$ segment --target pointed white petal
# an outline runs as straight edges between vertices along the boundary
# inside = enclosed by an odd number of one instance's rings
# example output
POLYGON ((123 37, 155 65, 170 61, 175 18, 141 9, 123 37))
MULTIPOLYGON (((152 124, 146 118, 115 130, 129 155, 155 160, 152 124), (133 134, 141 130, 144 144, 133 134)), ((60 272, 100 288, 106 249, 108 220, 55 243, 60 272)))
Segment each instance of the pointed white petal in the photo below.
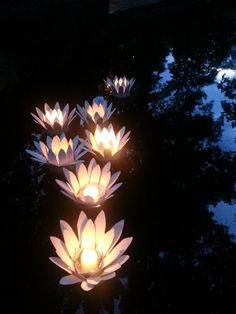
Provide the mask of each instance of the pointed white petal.
POLYGON ((64 270, 69 273, 71 273, 71 271, 65 263, 58 257, 50 257, 49 259, 55 264, 64 270))
POLYGON ((111 189, 108 190, 106 197, 107 198, 115 191, 122 185, 122 182, 120 183, 115 184, 112 188, 111 186, 111 189))
POLYGON ((79 168, 79 170, 78 177, 80 186, 82 186, 88 184, 89 181, 88 174, 87 170, 84 164, 81 164, 79 168))
POLYGON ((74 201, 77 201, 77 199, 70 191, 70 194, 62 190, 61 191, 62 195, 63 194, 74 201))
POLYGON ((94 224, 91 219, 89 219, 86 224, 82 232, 81 237, 81 247, 84 248, 94 248, 95 246, 95 228, 94 224))
POLYGON ((101 276, 101 280, 108 280, 114 278, 116 275, 114 271, 113 273, 107 274, 101 276))
POLYGON ((78 283, 82 281, 82 280, 77 277, 73 275, 67 275, 69 276, 65 276, 61 278, 59 283, 62 285, 69 285, 78 283))
POLYGON ((110 252, 119 240, 123 230, 124 224, 124 220, 122 220, 120 221, 113 226, 112 229, 114 229, 114 233, 115 233, 113 242, 108 252, 110 252))
POLYGON ((66 264, 72 269, 74 269, 73 263, 70 257, 69 256, 67 249, 64 243, 59 239, 55 237, 51 236, 50 238, 52 243, 54 246, 56 250, 57 255, 61 258, 62 261, 66 264))
POLYGON ((94 158, 92 158, 89 164, 88 169, 88 177, 90 177, 93 169, 95 168, 96 164, 96 162, 94 158))
POLYGON ((68 193, 71 194, 71 190, 70 189, 66 183, 60 180, 57 179, 55 180, 58 185, 68 193))
POLYGON ((102 174, 102 176, 109 172, 111 168, 111 162, 109 162, 103 167, 102 172, 101 176, 102 174))
POLYGON ((105 258, 104 259, 104 267, 108 266, 109 265, 113 262, 124 253, 132 241, 134 239, 131 237, 130 237, 123 239, 105 258))
POLYGON ((107 252, 110 248, 114 239, 115 232, 113 228, 104 234, 104 235, 100 240, 98 243, 97 248, 97 249, 101 254, 105 256, 107 252))
POLYGON ((68 170, 69 182, 75 194, 77 194, 79 192, 80 186, 78 182, 77 178, 73 172, 69 171, 68 170))
POLYGON ((62 220, 60 221, 60 225, 63 236, 67 250, 69 253, 71 258, 73 259, 75 255, 79 248, 79 241, 70 225, 66 222, 62 220))
POLYGON ((27 153, 34 157, 35 157, 36 160, 43 163, 46 163, 47 161, 43 156, 35 152, 30 150, 26 150, 27 153))
POLYGON ((121 140, 119 145, 119 149, 122 149, 127 142, 128 142, 129 138, 129 136, 131 132, 129 131, 121 140))
POLYGON ((92 170, 90 179, 90 183, 93 183, 98 184, 100 180, 101 170, 100 166, 97 164, 93 170, 92 170))
POLYGON ((109 273, 114 272, 120 268, 121 268, 121 265, 125 263, 129 258, 129 256, 127 255, 123 255, 119 257, 115 262, 111 264, 103 270, 103 274, 105 274, 109 273))
POLYGON ((107 187, 107 189, 110 189, 112 186, 116 181, 120 175, 121 171, 117 171, 119 172, 114 173, 111 177, 109 184, 107 187))
POLYGON ((97 245, 98 243, 102 238, 104 236, 106 225, 106 220, 104 211, 101 211, 97 216, 95 220, 95 224, 96 240, 97 245))
POLYGON ((79 216, 77 224, 77 228, 79 240, 81 243, 81 235, 84 228, 88 221, 88 219, 86 215, 82 210, 79 216))
POLYGON ((106 190, 107 188, 107 187, 110 181, 111 175, 110 171, 109 173, 108 171, 105 175, 101 176, 100 183, 106 190))
POLYGON ((44 118, 44 114, 43 113, 40 109, 36 107, 37 108, 35 108, 38 115, 41 120, 45 120, 42 118, 44 118))

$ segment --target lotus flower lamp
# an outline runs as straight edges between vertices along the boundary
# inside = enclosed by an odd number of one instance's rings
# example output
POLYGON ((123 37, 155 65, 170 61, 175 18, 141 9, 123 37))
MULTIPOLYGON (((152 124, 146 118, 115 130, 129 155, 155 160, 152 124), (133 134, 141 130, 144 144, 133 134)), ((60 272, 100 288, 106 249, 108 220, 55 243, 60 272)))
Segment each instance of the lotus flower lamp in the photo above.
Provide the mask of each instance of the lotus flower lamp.
POLYGON ((94 98, 91 105, 86 101, 84 107, 77 105, 77 112, 79 116, 82 120, 88 124, 91 122, 96 125, 99 121, 103 124, 110 119, 115 110, 114 108, 112 111, 112 104, 108 105, 106 99, 105 101, 104 97, 99 96, 95 98, 94 98))
POLYGON ((119 176, 121 172, 117 172, 112 175, 110 170, 111 166, 110 162, 105 165, 102 169, 96 162, 95 159, 92 159, 89 164, 88 168, 82 163, 76 165, 76 174, 71 171, 64 169, 64 173, 67 180, 67 183, 60 180, 55 180, 62 189, 62 193, 74 200, 85 205, 92 207, 99 207, 101 203, 108 199, 112 197, 114 192, 120 187, 122 183, 115 183, 119 176))
POLYGON ((76 116, 75 111, 76 111, 75 107, 69 114, 69 107, 68 103, 62 110, 60 107, 59 103, 57 102, 54 107, 53 109, 49 107, 47 103, 46 102, 44 108, 44 112, 42 112, 39 108, 35 107, 37 115, 33 113, 30 114, 33 116, 35 122, 42 126, 45 130, 55 132, 65 130, 70 124, 75 117, 76 116))
POLYGON ((60 285, 68 285, 80 283, 83 290, 88 291, 92 289, 101 282, 116 277, 116 271, 129 259, 129 255, 123 255, 132 241, 132 237, 125 238, 117 244, 121 236, 124 224, 124 220, 122 220, 113 226, 110 230, 106 232, 106 220, 104 212, 102 211, 98 214, 94 222, 90 219, 87 218, 86 214, 82 211, 79 216, 77 224, 77 232, 75 233, 69 224, 64 221, 60 221, 61 231, 65 242, 54 236, 50 237, 52 243, 55 248, 58 257, 50 257, 50 260, 69 274, 60 279, 60 285))
POLYGON ((93 133, 87 130, 85 131, 87 137, 85 141, 84 140, 85 145, 90 152, 95 153, 99 153, 102 157, 106 157, 110 156, 112 157, 120 151, 128 141, 129 139, 130 131, 125 134, 125 127, 123 127, 119 130, 117 134, 115 134, 112 124, 110 124, 107 129, 106 127, 102 128, 101 127, 97 125, 95 132, 93 133))
POLYGON ((33 157, 31 158, 41 163, 50 165, 58 167, 72 165, 78 162, 79 158, 85 154, 84 145, 82 142, 79 146, 79 137, 77 136, 73 139, 67 139, 63 132, 60 137, 56 135, 52 138, 47 135, 46 143, 39 141, 40 142, 33 141, 35 146, 37 151, 25 150, 33 157))
POLYGON ((131 89, 133 86, 135 82, 135 79, 131 78, 132 79, 127 79, 124 75, 123 79, 122 77, 118 78, 116 75, 113 80, 112 80, 108 78, 105 81, 105 83, 107 87, 110 91, 113 96, 120 98, 128 97, 130 94, 131 89))

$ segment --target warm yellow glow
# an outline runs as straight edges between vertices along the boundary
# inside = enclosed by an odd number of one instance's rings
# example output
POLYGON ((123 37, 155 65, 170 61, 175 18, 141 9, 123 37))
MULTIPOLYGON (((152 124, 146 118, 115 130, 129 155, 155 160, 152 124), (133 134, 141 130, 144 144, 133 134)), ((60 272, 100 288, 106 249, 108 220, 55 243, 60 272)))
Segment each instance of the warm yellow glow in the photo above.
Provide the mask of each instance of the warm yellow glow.
POLYGON ((99 105, 95 104, 93 106, 89 106, 87 110, 87 112, 92 118, 94 121, 94 117, 97 113, 102 119, 104 117, 105 113, 105 111, 102 105, 100 103, 99 105))
POLYGON ((49 110, 46 110, 46 113, 44 117, 44 121, 47 121, 47 119, 50 121, 51 125, 54 125, 55 122, 58 122, 62 127, 64 123, 63 115, 62 111, 59 109, 54 109, 50 112, 49 110))
POLYGON ((94 185, 89 185, 83 190, 83 194, 84 198, 89 197, 91 197, 95 203, 96 202, 97 202, 100 196, 99 189, 94 185))
POLYGON ((84 272, 91 272, 97 269, 98 265, 98 255, 95 249, 87 248, 85 250, 84 248, 80 256, 80 262, 81 270, 84 272))
POLYGON ((96 129, 94 136, 95 136, 95 140, 97 144, 98 147, 102 148, 102 150, 109 150, 112 155, 116 153, 118 151, 119 143, 118 143, 115 135, 113 129, 111 130, 110 131, 105 128, 101 131, 98 129, 96 129))

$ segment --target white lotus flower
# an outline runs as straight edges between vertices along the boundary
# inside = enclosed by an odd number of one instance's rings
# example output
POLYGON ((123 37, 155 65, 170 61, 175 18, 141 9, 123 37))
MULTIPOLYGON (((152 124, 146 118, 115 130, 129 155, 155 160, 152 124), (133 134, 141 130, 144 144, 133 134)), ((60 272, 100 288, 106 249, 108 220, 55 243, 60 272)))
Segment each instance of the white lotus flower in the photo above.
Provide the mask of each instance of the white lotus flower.
POLYGON ((58 136, 51 137, 47 136, 46 143, 39 141, 39 143, 34 141, 35 148, 36 146, 37 151, 25 150, 33 157, 31 158, 41 163, 53 165, 58 167, 71 165, 76 163, 79 159, 79 158, 85 154, 84 148, 84 144, 82 142, 79 146, 79 137, 77 136, 73 139, 68 140, 63 132, 60 137, 58 136))
POLYGON ((57 102, 52 110, 51 108, 50 108, 46 102, 44 108, 44 114, 39 108, 35 107, 37 115, 33 113, 30 114, 33 116, 35 122, 42 126, 45 129, 54 129, 58 128, 61 130, 65 129, 66 127, 70 125, 70 124, 75 117, 75 113, 76 109, 74 108, 69 114, 69 105, 67 104, 62 111, 58 102, 57 102))
POLYGON ((110 80, 108 77, 105 81, 107 87, 111 90, 111 94, 114 96, 119 97, 127 97, 130 95, 130 91, 134 84, 136 80, 132 78, 131 79, 127 79, 124 75, 123 79, 122 77, 118 78, 116 75, 113 80, 110 80))
POLYGON ((92 159, 89 164, 88 168, 82 163, 76 165, 76 174, 63 168, 67 183, 60 180, 55 180, 62 189, 62 193, 74 200, 80 203, 89 205, 95 207, 97 207, 107 199, 111 198, 113 194, 123 183, 114 184, 120 175, 120 171, 115 173, 112 176, 110 171, 111 165, 110 161, 102 168, 96 163, 95 159, 92 159))
POLYGON ((77 106, 78 111, 77 112, 81 119, 87 123, 91 121, 96 124, 98 123, 98 122, 100 118, 102 123, 103 123, 109 120, 112 114, 114 113, 115 109, 112 110, 112 103, 108 106, 106 101, 103 97, 99 96, 95 98, 94 98, 91 105, 86 101, 84 107, 82 107, 78 105, 77 106))
POLYGON ((113 226, 110 230, 106 232, 106 220, 104 212, 102 211, 98 214, 94 222, 90 219, 87 218, 86 214, 82 211, 79 216, 77 224, 77 232, 74 232, 70 225, 66 222, 61 220, 60 223, 61 231, 65 242, 56 237, 50 237, 51 240, 56 250, 58 257, 50 257, 50 260, 69 274, 60 279, 60 285, 67 285, 80 283, 83 290, 88 291, 92 289, 103 280, 107 280, 116 277, 116 271, 129 259, 129 255, 123 255, 126 250, 132 241, 132 237, 125 238, 118 243, 123 229, 124 220, 122 220, 113 226))
POLYGON ((112 156, 113 156, 122 149, 124 145, 128 142, 130 133, 130 131, 125 134, 125 127, 122 127, 119 132, 115 134, 112 124, 111 124, 106 128, 101 128, 97 125, 96 129, 94 134, 87 130, 85 131, 86 133, 87 139, 85 140, 85 144, 90 152, 97 152, 103 156, 104 157, 105 156, 107 152, 112 156))

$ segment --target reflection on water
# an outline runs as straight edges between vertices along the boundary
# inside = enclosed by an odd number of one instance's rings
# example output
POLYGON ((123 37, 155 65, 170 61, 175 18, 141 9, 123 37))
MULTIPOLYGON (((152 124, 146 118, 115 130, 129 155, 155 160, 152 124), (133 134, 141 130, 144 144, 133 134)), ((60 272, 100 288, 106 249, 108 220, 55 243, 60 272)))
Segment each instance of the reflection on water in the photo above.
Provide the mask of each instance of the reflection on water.
POLYGON ((236 205, 230 205, 223 202, 219 202, 215 207, 210 205, 209 210, 213 212, 215 218, 218 223, 223 224, 229 228, 228 232, 231 234, 232 234, 236 235, 236 205))
MULTIPOLYGON (((236 81, 236 70, 218 68, 217 71, 216 78, 212 77, 212 82, 208 82, 204 85, 194 86, 194 90, 201 90, 202 94, 202 99, 203 105, 208 106, 212 112, 212 114, 214 121, 219 121, 222 119, 221 127, 222 131, 220 136, 217 142, 222 150, 236 152, 236 126, 232 124, 229 120, 224 117, 224 110, 222 103, 230 102, 232 99, 226 95, 225 91, 221 84, 228 83, 232 81, 236 81)), ((172 105, 172 101, 178 91, 172 88, 172 80, 176 80, 172 74, 172 70, 174 66, 175 60, 173 53, 174 53, 173 47, 166 56, 163 66, 163 71, 159 72, 154 70, 152 74, 154 82, 150 94, 152 95, 156 93, 161 94, 166 88, 167 92, 162 99, 162 105, 166 103, 168 107, 172 105), (168 90, 168 84, 171 88, 168 90)), ((215 218, 217 222, 229 227, 229 233, 236 235, 236 227, 235 223, 236 211, 236 204, 230 205, 220 201, 216 206, 210 206, 209 210, 214 213, 215 218)), ((222 64, 236 67, 236 54, 234 55, 229 52, 222 62, 222 64)), ((199 107, 199 106, 194 109, 195 114, 205 114, 204 107, 199 107)), ((155 109, 153 113, 153 104, 149 102, 149 107, 155 117, 155 109)), ((191 56, 185 58, 190 61, 191 60, 191 56)), ((158 116, 158 107, 156 113, 158 116)), ((234 106, 236 106, 235 102, 234 106)))
MULTIPOLYGON (((4 113, 12 118, 7 139, 3 137, 6 154, 3 154, 4 175, 3 190, 7 220, 15 234, 14 248, 7 246, 6 251, 13 268, 18 270, 13 275, 14 291, 22 291, 23 296, 12 308, 13 313, 91 314, 106 313, 127 314, 160 313, 164 314, 183 313, 230 314, 236 311, 235 300, 231 296, 236 294, 236 246, 229 233, 235 233, 236 169, 235 139, 236 117, 236 83, 234 78, 224 76, 219 82, 217 69, 235 69, 235 50, 232 49, 236 24, 232 24, 231 12, 218 11, 214 14, 200 10, 186 21, 187 16, 181 19, 175 14, 169 19, 153 18, 145 24, 133 19, 133 28, 125 26, 125 37, 118 24, 119 32, 105 30, 94 54, 94 44, 83 53, 80 40, 69 29, 68 46, 73 48, 69 53, 55 59, 55 43, 47 43, 48 56, 39 37, 32 37, 30 43, 41 53, 39 58, 27 47, 11 52, 15 59, 23 53, 28 62, 27 75, 22 77, 17 65, 14 69, 19 75, 18 81, 4 89, 2 100, 4 113), (71 107, 102 94, 102 79, 114 74, 137 78, 136 85, 129 99, 109 99, 117 109, 117 115, 112 116, 111 121, 118 131, 124 124, 131 132, 131 138, 121 158, 113 162, 113 171, 122 171, 121 178, 123 185, 117 194, 100 207, 107 213, 109 227, 124 217, 126 229, 125 234, 134 236, 134 241, 128 252, 131 257, 125 266, 117 272, 117 277, 101 284, 90 293, 84 293, 78 285, 63 287, 57 284, 63 274, 47 259, 54 254, 49 239, 50 235, 60 236, 59 219, 67 221, 74 227, 82 207, 61 194, 54 179, 63 179, 62 174, 46 168, 40 168, 25 153, 25 143, 32 143, 31 132, 39 132, 29 115, 33 107, 44 103, 69 102, 71 107), (109 41, 109 50, 104 48, 109 41)), ((77 118, 72 123, 69 135, 85 137, 84 129, 77 118)), ((96 210, 90 210, 91 219, 97 214, 96 210)), ((87 154, 83 157, 87 163, 92 157, 87 154)))

